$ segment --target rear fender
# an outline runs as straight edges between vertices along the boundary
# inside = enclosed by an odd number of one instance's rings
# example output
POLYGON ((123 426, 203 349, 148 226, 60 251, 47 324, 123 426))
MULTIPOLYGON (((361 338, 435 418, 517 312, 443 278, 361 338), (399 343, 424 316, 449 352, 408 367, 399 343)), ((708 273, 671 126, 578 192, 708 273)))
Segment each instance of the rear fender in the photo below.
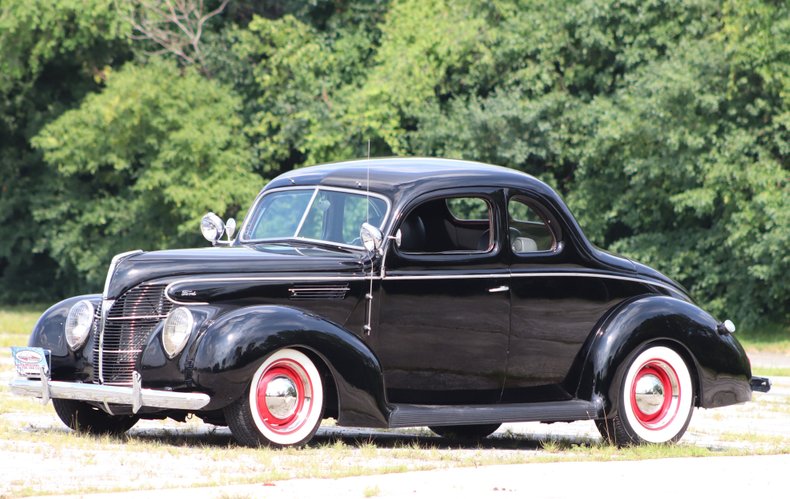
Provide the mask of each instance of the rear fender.
POLYGON ((388 410, 385 399, 382 371, 378 359, 363 341, 352 333, 333 323, 299 309, 280 306, 255 306, 235 310, 222 316, 209 326, 197 343, 194 355, 192 377, 196 385, 205 389, 213 398, 208 410, 222 408, 244 395, 255 371, 267 356, 279 349, 287 347, 300 349, 316 355, 325 363, 332 375, 338 394, 338 421, 340 425, 379 427, 386 426, 388 410))
POLYGON ((585 344, 586 354, 582 366, 570 372, 579 372, 576 395, 581 399, 602 401, 606 417, 614 417, 619 399, 619 389, 624 370, 632 358, 648 344, 663 344, 674 349, 686 360, 695 383, 697 406, 709 408, 748 401, 751 397, 749 383, 751 372, 748 358, 738 341, 730 334, 720 334, 717 329, 717 321, 709 314, 691 303, 671 297, 650 295, 641 297, 622 304, 612 310, 585 344))

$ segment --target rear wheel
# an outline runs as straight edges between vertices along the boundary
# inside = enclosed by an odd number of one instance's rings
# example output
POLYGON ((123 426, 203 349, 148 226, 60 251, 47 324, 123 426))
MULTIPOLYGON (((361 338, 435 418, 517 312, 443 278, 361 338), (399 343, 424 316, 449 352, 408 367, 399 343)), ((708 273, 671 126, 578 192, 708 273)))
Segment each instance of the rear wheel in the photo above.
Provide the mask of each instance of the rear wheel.
POLYGON ((459 440, 480 440, 487 437, 496 431, 502 425, 498 423, 494 424, 472 425, 448 426, 433 426, 429 427, 433 432, 444 438, 459 440))
POLYGON ((596 420, 596 425, 603 437, 613 444, 619 445, 674 442, 680 439, 688 426, 693 410, 694 391, 690 371, 684 359, 673 349, 663 346, 653 346, 643 350, 630 362, 621 379, 617 415, 609 419, 596 420))
POLYGON ((134 426, 139 419, 137 416, 116 416, 110 415, 100 409, 85 402, 65 399, 52 399, 53 405, 57 414, 63 423, 75 431, 83 431, 92 434, 102 435, 107 434, 122 434, 134 426))
POLYGON ((246 394, 225 409, 225 416, 234 438, 241 444, 249 446, 296 446, 303 445, 311 439, 320 425, 323 412, 323 385, 320 374, 314 363, 303 353, 294 349, 286 348, 277 351, 268 357, 255 372, 246 394))

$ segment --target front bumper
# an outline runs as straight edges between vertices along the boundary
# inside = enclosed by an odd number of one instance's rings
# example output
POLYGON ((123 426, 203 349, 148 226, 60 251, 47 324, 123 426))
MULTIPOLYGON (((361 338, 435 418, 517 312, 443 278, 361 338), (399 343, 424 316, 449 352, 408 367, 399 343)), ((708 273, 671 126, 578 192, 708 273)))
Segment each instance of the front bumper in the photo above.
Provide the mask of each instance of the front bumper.
POLYGON ((769 378, 761 377, 751 377, 750 384, 752 391, 764 392, 768 392, 771 387, 771 383, 769 378))
POLYGON ((12 393, 22 396, 30 396, 42 399, 45 404, 52 398, 78 400, 103 403, 105 407, 109 404, 128 405, 132 406, 133 413, 137 413, 141 407, 146 407, 166 409, 198 410, 210 404, 210 396, 202 393, 187 393, 148 389, 142 389, 139 374, 135 373, 133 387, 125 387, 58 381, 52 381, 43 376, 38 380, 18 377, 12 380, 10 387, 12 393))

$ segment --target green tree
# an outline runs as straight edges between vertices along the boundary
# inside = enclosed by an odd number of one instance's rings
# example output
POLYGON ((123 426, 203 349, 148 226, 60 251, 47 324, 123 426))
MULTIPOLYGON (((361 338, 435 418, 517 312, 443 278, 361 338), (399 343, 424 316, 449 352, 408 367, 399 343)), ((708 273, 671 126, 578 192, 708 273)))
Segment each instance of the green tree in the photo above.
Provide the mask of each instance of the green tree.
POLYGON ((124 34, 125 26, 110 0, 69 0, 16 2, 11 0, 0 0, 0 301, 44 300, 73 291, 73 275, 66 274, 52 255, 40 249, 40 234, 32 215, 34 206, 51 202, 46 193, 47 186, 56 182, 53 172, 41 159, 41 155, 30 146, 30 140, 42 126, 76 103, 87 93, 99 87, 108 66, 129 58, 131 54, 124 34))
POLYGON ((199 244, 199 218, 209 209, 223 215, 235 215, 246 206, 262 186, 262 180, 251 172, 250 148, 241 132, 242 122, 237 115, 242 103, 227 87, 202 77, 193 69, 180 70, 174 63, 154 60, 142 67, 132 64, 109 74, 103 92, 87 96, 78 108, 67 112, 45 127, 32 143, 43 152, 46 161, 57 168, 58 182, 47 193, 49 203, 34 210, 34 216, 40 227, 38 249, 49 253, 65 266, 72 267, 93 286, 102 282, 109 259, 116 253, 133 248, 152 249, 199 244))
MULTIPOLYGON (((171 62, 142 57, 151 44, 129 44, 128 4, 100 0, 15 3, 0 0, 0 171, 3 175, 0 205, 0 267, 4 284, 23 276, 59 272, 75 283, 82 272, 99 281, 111 253, 132 247, 150 248, 196 243, 193 224, 206 208, 233 214, 262 183, 251 171, 265 177, 308 164, 365 156, 370 142, 372 155, 410 154, 448 156, 504 164, 539 176, 562 192, 593 242, 649 263, 682 281, 706 307, 740 321, 787 320, 790 310, 788 193, 790 17, 786 3, 769 0, 620 0, 616 2, 575 0, 396 0, 235 1, 204 23, 195 66, 170 54, 171 62)), ((223 5, 222 0, 205 3, 205 13, 223 5)))

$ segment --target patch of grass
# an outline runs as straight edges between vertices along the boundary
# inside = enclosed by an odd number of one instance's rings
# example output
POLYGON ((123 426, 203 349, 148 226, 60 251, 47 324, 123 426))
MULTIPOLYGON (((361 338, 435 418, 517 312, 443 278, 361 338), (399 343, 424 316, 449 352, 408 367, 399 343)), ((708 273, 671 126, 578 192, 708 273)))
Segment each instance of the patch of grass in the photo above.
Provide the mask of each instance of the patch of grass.
MULTIPOLYGON (((220 435, 179 433, 180 425, 159 431, 138 432, 126 437, 94 437, 71 432, 60 426, 23 426, 0 419, 5 434, 0 437, 0 452, 13 452, 22 444, 26 451, 40 456, 43 464, 79 461, 80 467, 66 472, 87 476, 95 475, 109 459, 119 459, 118 466, 139 471, 139 481, 92 482, 80 485, 80 479, 54 491, 46 481, 37 482, 32 475, 24 481, 12 485, 13 496, 49 493, 70 493, 107 492, 145 488, 216 486, 231 484, 270 483, 277 480, 297 478, 335 478, 461 467, 538 462, 636 460, 682 457, 765 454, 790 451, 790 444, 784 439, 753 437, 761 444, 757 450, 738 446, 711 449, 694 445, 652 445, 618 448, 596 439, 576 438, 552 438, 539 442, 532 438, 494 437, 472 447, 436 438, 408 437, 393 441, 376 435, 360 444, 341 435, 329 435, 319 442, 300 449, 251 449, 235 445, 225 430, 220 435), (184 466, 178 467, 167 465, 175 457, 184 466)), ((366 498, 382 494, 375 487, 369 487, 362 492, 366 498)), ((733 434, 732 441, 742 441, 746 436, 733 434)))
POLYGON ((369 486, 364 488, 363 493, 364 497, 368 498, 378 496, 381 492, 380 488, 376 485, 372 486, 369 486))
POLYGON ((47 308, 42 305, 24 306, 5 306, 0 309, 0 347, 21 346, 27 345, 29 336, 32 329, 41 314, 47 308))
POLYGON ((767 367, 753 366, 753 375, 758 376, 765 376, 769 377, 774 376, 790 376, 790 368, 786 367, 767 367))
POLYGON ((748 349, 770 352, 786 353, 790 354, 790 324, 774 324, 770 323, 755 327, 736 331, 735 335, 744 347, 748 349))
POLYGON ((4 386, 0 386, 0 394, 5 395, 0 398, 0 415, 10 413, 45 414, 51 414, 53 409, 42 404, 39 400, 27 397, 20 397, 4 393, 10 391, 4 386))
POLYGON ((723 441, 732 442, 741 442, 755 444, 767 444, 772 447, 780 448, 784 447, 785 448, 790 447, 790 439, 775 435, 770 435, 754 433, 747 433, 725 432, 718 437, 723 441))

